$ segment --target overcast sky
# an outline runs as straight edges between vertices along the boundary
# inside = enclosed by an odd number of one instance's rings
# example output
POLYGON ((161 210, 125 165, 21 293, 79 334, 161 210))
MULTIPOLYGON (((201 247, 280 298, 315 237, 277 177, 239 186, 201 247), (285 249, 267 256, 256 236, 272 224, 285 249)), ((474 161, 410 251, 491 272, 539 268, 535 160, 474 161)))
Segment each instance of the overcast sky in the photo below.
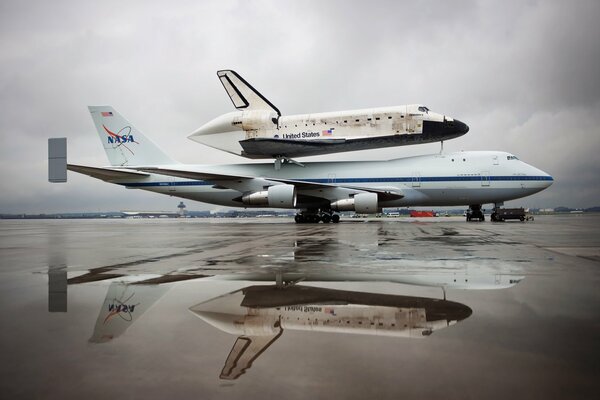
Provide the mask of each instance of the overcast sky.
MULTIPOLYGON (((407 1, 156 1, 104 1, 100 2, 3 0, 0 4, 0 114, 1 150, 0 213, 175 209, 179 199, 120 187, 69 172, 69 184, 47 183, 47 138, 66 136, 69 142, 69 162, 99 166, 108 164, 86 106, 110 104, 175 158, 185 163, 240 163, 246 160, 188 141, 187 136, 206 121, 234 109, 215 74, 218 69, 234 69, 256 87, 286 115, 291 114, 419 103, 468 123, 469 134, 445 143, 445 150, 499 150, 511 152, 556 178, 551 188, 516 203, 529 207, 582 206, 600 205, 600 74, 600 1, 407 1)), ((439 152, 439 143, 317 157, 312 159, 384 159, 439 152)), ((186 200, 189 210, 216 208, 186 200)))

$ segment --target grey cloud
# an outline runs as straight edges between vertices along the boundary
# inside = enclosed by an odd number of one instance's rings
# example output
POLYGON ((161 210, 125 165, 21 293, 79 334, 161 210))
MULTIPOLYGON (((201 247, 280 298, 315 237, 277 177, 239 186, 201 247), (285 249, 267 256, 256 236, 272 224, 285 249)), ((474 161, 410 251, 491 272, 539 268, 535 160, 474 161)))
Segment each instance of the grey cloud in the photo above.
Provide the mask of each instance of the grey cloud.
MULTIPOLYGON (((469 123, 471 131, 465 136, 445 144, 446 150, 507 150, 553 174, 557 181, 550 189, 519 202, 533 206, 597 206, 600 192, 595 159, 599 149, 600 80, 596 77, 600 59, 598 14, 600 6, 597 2, 503 2, 465 1, 432 3, 424 1, 326 2, 223 1, 207 2, 178 2, 167 7, 161 2, 32 2, 4 1, 0 6, 0 121, 2 170, 0 212, 31 212, 102 209, 108 197, 121 208, 161 208, 177 200, 123 190, 83 177, 72 178, 71 184, 56 186, 46 184, 46 139, 51 136, 68 136, 70 161, 98 165, 107 163, 85 106, 95 104, 110 104, 182 162, 228 163, 245 161, 187 141, 186 137, 195 127, 233 108, 214 75, 218 68, 235 68, 286 114, 380 106, 419 102, 469 123)), ((329 159, 388 158, 439 151, 439 144, 337 155, 329 159)), ((195 203, 189 207, 197 209, 213 207, 195 203)))

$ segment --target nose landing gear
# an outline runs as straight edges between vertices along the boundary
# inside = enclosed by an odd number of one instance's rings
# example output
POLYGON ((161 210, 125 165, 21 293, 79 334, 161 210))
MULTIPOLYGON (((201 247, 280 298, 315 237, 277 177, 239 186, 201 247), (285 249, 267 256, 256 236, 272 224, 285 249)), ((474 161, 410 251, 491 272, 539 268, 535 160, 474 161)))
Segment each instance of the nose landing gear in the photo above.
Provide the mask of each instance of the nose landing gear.
POLYGON ((466 215, 466 220, 470 222, 471 221, 479 221, 483 222, 485 219, 485 217, 481 208, 481 207, 480 203, 479 205, 470 205, 466 215))

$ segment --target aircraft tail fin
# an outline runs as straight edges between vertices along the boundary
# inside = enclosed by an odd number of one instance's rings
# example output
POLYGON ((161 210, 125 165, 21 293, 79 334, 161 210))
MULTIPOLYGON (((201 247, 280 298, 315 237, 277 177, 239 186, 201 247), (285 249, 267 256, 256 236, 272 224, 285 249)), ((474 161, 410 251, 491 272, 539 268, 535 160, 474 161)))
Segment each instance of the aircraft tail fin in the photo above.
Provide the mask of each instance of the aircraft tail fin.
POLYGON ((237 110, 272 110, 276 112, 278 116, 281 116, 279 109, 275 106, 259 92, 233 70, 219 70, 217 74, 226 91, 237 110))
POLYGON ((113 166, 150 165, 158 165, 175 164, 176 162, 166 155, 158 146, 145 136, 110 106, 88 106, 89 110, 110 163, 113 166))
POLYGON ((104 302, 97 318, 93 333, 89 341, 92 343, 101 343, 108 342, 122 335, 143 314, 153 305, 169 290, 170 286, 156 285, 142 285, 130 284, 123 282, 112 282, 108 289, 104 302))

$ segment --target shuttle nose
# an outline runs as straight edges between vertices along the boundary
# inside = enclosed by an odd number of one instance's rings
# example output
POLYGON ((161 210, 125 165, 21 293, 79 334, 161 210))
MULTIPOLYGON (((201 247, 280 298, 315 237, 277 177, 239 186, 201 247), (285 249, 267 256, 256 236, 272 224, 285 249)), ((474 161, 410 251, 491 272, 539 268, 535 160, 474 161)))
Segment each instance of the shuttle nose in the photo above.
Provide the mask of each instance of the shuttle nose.
POLYGON ((423 124, 423 135, 429 140, 436 141, 450 139, 464 135, 469 131, 469 127, 461 121, 454 119, 446 119, 445 116, 443 121, 435 121, 425 120, 423 124))
POLYGON ((469 130, 469 126, 461 121, 457 120, 454 120, 454 130, 461 135, 462 135, 466 134, 469 130))

